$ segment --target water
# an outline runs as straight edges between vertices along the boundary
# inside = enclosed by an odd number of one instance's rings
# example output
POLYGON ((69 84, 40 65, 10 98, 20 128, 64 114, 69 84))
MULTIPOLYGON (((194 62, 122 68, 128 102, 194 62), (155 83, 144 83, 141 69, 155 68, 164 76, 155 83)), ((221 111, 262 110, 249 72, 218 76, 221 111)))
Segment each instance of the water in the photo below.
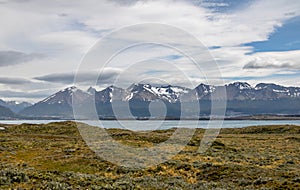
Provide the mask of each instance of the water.
MULTIPOLYGON (((148 121, 132 121, 128 120, 116 121, 107 120, 103 121, 80 121, 90 125, 103 127, 106 128, 116 128, 127 129, 136 131, 143 130, 168 129, 175 127, 188 128, 207 128, 211 127, 232 128, 240 128, 249 126, 270 125, 283 125, 287 124, 300 126, 300 120, 225 120, 222 125, 219 125, 221 121, 211 121, 204 120, 206 121, 187 120, 177 121, 173 120, 163 121, 156 120, 148 121)), ((0 123, 9 124, 20 124, 24 123, 39 124, 44 124, 52 122, 58 122, 63 120, 0 120, 0 123)))
POLYGON ((53 122, 61 122, 66 120, 0 120, 0 123, 3 124, 21 124, 25 123, 32 124, 45 124, 53 122))

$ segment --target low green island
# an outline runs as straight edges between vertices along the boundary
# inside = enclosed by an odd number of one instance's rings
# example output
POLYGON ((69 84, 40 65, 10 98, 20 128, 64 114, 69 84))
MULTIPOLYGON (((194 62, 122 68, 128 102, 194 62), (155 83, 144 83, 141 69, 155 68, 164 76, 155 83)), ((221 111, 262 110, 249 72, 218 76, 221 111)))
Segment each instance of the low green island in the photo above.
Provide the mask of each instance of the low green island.
MULTIPOLYGON (((222 129, 216 139, 204 154, 197 152, 205 129, 197 129, 192 139, 182 151, 166 162, 144 169, 134 169, 116 165, 100 158, 89 148, 81 137, 75 122, 67 121, 44 124, 26 124, 14 125, 0 124, 0 189, 126 189, 261 189, 300 189, 300 127, 291 125, 261 126, 254 126, 242 128, 222 129)), ((113 138, 119 142, 129 146, 150 147, 158 143, 166 141, 174 133, 175 129, 161 130, 145 132, 136 132, 120 129, 107 129, 113 138)))

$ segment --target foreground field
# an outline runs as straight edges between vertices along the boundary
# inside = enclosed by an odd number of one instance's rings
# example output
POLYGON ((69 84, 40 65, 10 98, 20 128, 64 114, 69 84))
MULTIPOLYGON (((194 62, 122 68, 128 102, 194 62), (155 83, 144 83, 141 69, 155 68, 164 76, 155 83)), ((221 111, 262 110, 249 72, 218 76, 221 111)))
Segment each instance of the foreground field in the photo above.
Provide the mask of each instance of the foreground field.
MULTIPOLYGON (((0 125, 0 189, 92 189, 228 189, 300 189, 300 126, 261 126, 238 129, 223 129, 217 139, 207 151, 201 154, 196 151, 200 143, 204 130, 198 129, 187 147, 172 159, 159 165, 142 170, 132 169, 118 166, 103 160, 90 150, 81 137, 74 122, 55 123, 34 125, 29 124, 15 125, 0 125)), ((109 132, 114 139, 129 146, 149 147, 166 140, 173 133, 174 129, 169 130, 138 133, 112 128, 109 132)))

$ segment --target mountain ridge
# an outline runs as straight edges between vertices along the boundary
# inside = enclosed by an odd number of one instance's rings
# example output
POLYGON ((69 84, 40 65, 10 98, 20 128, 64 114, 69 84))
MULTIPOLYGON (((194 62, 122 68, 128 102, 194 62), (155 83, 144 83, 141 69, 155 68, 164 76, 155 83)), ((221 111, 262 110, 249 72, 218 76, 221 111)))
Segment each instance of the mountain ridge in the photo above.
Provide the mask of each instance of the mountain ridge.
MULTIPOLYGON (((33 105, 26 108, 19 113, 26 116, 38 116, 73 117, 72 105, 72 101, 80 102, 83 106, 90 98, 94 98, 97 110, 99 115, 104 117, 108 116, 115 117, 114 112, 112 109, 112 102, 121 105, 118 109, 125 109, 126 103, 130 104, 130 110, 133 114, 142 117, 151 115, 149 112, 149 105, 154 102, 163 101, 167 108, 169 116, 179 117, 181 110, 180 106, 183 102, 194 103, 199 103, 204 114, 209 114, 211 110, 210 106, 215 94, 222 92, 226 92, 226 96, 218 96, 216 101, 227 100, 227 113, 247 113, 247 109, 251 110, 251 113, 272 113, 289 114, 293 113, 298 114, 300 109, 298 105, 300 105, 300 87, 287 87, 270 83, 260 83, 253 87, 249 84, 245 82, 234 82, 222 86, 208 85, 202 83, 192 89, 184 87, 168 85, 155 86, 150 84, 133 84, 125 89, 111 85, 104 89, 99 91, 91 87, 86 91, 80 89, 74 86, 66 88, 40 101, 33 105), (274 107, 274 111, 270 108, 274 107)), ((155 106, 156 113, 160 108, 155 106)), ((129 113, 123 115, 125 118, 129 113)))
POLYGON ((17 114, 16 114, 8 108, 0 105, 0 119, 7 119, 16 118, 18 117, 17 114))
POLYGON ((1 99, 0 100, 0 105, 4 107, 8 108, 15 113, 17 113, 27 107, 31 106, 32 104, 28 102, 24 102, 23 100, 23 102, 13 101, 5 101, 1 99))

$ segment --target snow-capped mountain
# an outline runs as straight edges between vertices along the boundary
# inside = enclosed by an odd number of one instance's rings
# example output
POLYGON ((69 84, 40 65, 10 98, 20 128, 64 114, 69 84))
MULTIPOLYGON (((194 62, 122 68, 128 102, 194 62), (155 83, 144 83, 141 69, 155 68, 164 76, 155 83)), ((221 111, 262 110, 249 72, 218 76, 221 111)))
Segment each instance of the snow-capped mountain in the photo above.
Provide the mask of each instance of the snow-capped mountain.
POLYGON ((216 88, 215 86, 211 85, 209 85, 201 83, 201 84, 196 87, 192 92, 196 98, 198 100, 202 99, 206 99, 206 100, 211 98, 211 94, 215 92, 216 88))
POLYGON ((54 94, 41 101, 41 103, 50 104, 61 104, 72 105, 72 99, 74 99, 74 98, 79 101, 82 100, 84 100, 89 96, 88 93, 81 90, 74 86, 70 87, 69 87, 54 94))
POLYGON ((62 90, 54 94, 35 104, 31 106, 26 108, 20 112, 20 114, 28 116, 48 116, 52 117, 56 116, 59 117, 61 116, 66 117, 70 117, 73 115, 72 106, 72 101, 76 101, 81 102, 79 101, 84 101, 91 96, 90 94, 81 90, 76 87, 72 86, 62 90))
POLYGON ((178 86, 174 86, 169 85, 165 86, 157 87, 152 87, 152 90, 157 94, 160 99, 165 100, 171 103, 180 101, 181 97, 185 94, 189 93, 190 91, 190 89, 178 86))
POLYGON ((0 105, 10 109, 11 110, 16 113, 17 113, 22 110, 26 108, 27 107, 31 106, 32 104, 27 102, 23 102, 11 101, 5 101, 0 99, 0 105))
POLYGON ((227 96, 227 100, 246 100, 253 99, 255 95, 255 90, 250 84, 243 82, 236 82, 225 85, 227 96))
POLYGON ((128 100, 131 96, 130 92, 124 89, 113 86, 110 86, 101 91, 95 91, 95 102, 101 102, 106 103, 114 101, 124 101, 128 100))
POLYGON ((300 97, 300 88, 294 87, 286 87, 270 83, 260 83, 255 86, 256 93, 256 97, 255 98, 260 99, 273 98, 271 99, 283 98, 287 98, 300 97))
MULTIPOLYGON (((169 109, 175 109, 175 113, 180 113, 180 102, 190 102, 194 104, 196 102, 210 102, 214 94, 218 94, 222 88, 226 94, 228 103, 226 108, 232 112, 251 113, 298 113, 300 109, 300 87, 286 87, 274 84, 259 83, 254 88, 250 84, 243 82, 235 82, 222 86, 217 86, 202 84, 193 89, 177 86, 166 85, 164 86, 155 86, 148 84, 133 84, 126 89, 121 88, 114 86, 110 86, 100 91, 90 87, 87 91, 83 91, 75 87, 70 87, 60 91, 29 107, 20 112, 22 115, 37 116, 53 116, 72 117, 72 100, 84 104, 85 101, 94 98, 98 113, 101 115, 112 115, 113 113, 111 106, 111 102, 116 102, 121 105, 120 109, 127 101, 131 106, 130 110, 142 117, 144 111, 149 109, 148 107, 150 102, 164 101, 169 109)), ((210 103, 204 103, 201 107, 208 112, 210 103)), ((220 99, 225 99, 225 96, 216 96, 220 99)), ((174 113, 172 110, 167 113, 174 113)))
POLYGON ((161 100, 166 101, 172 103, 180 101, 181 95, 189 93, 190 89, 178 86, 174 86, 168 85, 162 86, 156 87, 158 86, 153 86, 149 84, 133 84, 126 90, 131 94, 129 99, 128 97, 128 100, 135 101, 133 100, 146 101, 150 101, 161 100))
POLYGON ((273 100, 287 98, 295 98, 300 97, 300 88, 298 87, 286 87, 274 84, 268 83, 260 83, 253 87, 247 83, 236 82, 225 86, 227 87, 226 88, 227 96, 227 100, 273 100))

